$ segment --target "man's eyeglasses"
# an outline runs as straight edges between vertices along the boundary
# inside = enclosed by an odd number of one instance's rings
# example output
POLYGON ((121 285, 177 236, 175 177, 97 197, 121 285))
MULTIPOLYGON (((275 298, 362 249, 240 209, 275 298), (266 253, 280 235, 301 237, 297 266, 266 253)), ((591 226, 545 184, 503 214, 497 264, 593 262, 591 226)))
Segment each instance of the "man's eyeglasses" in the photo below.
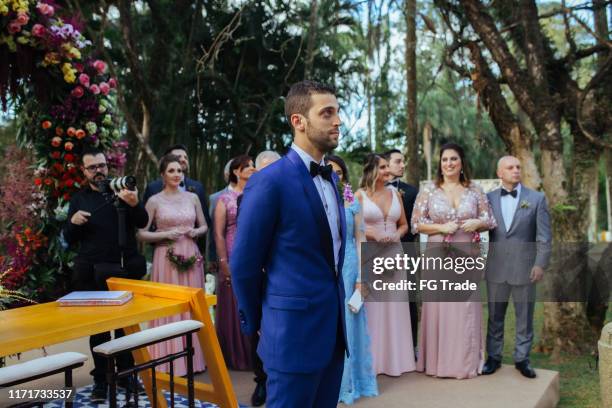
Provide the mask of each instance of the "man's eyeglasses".
POLYGON ((106 169, 107 167, 107 163, 102 163, 98 164, 94 164, 83 168, 91 172, 94 172, 99 169, 100 170, 106 169))

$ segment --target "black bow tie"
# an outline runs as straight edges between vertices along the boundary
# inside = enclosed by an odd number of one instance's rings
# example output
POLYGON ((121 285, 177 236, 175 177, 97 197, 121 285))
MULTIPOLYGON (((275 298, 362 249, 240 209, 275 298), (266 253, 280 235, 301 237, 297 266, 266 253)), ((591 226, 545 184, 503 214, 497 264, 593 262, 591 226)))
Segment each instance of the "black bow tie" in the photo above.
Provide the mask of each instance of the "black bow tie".
POLYGON ((319 175, 324 179, 330 182, 332 182, 332 166, 328 164, 329 165, 320 165, 311 160, 310 165, 310 174, 313 178, 319 175))
POLYGON ((503 188, 501 190, 501 195, 502 197, 506 195, 510 195, 515 198, 517 197, 518 193, 518 192, 516 189, 512 191, 508 191, 503 188))

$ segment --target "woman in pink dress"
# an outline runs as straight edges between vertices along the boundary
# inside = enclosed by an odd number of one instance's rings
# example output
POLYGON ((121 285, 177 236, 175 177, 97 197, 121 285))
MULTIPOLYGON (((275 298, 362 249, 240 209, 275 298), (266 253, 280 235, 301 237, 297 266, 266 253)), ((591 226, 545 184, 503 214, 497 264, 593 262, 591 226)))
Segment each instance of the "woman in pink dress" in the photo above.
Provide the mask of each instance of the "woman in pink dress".
POLYGON ((222 194, 218 199, 214 214, 216 248, 219 259, 219 281, 217 289, 216 329, 221 348, 226 364, 229 368, 241 370, 249 370, 253 368, 251 344, 250 338, 241 332, 236 299, 231 286, 231 272, 229 268, 229 260, 233 248, 237 216, 238 199, 251 175, 256 171, 252 159, 247 155, 237 156, 232 160, 229 171, 229 182, 235 184, 233 189, 222 194))
MULTIPOLYGON (((399 192, 393 188, 384 185, 389 178, 388 161, 376 154, 371 154, 367 158, 359 190, 355 194, 361 204, 365 229, 366 240, 385 243, 385 252, 391 257, 402 252, 400 237, 408 232, 408 225, 399 192)), ((372 367, 375 373, 396 376, 415 370, 415 360, 408 297, 400 301, 384 301, 378 302, 371 298, 365 304, 368 328, 371 338, 372 367)), ((395 271, 393 277, 387 276, 385 282, 406 280, 406 270, 395 271)))
MULTIPOLYGON (((181 165, 177 156, 168 155, 163 157, 160 163, 160 172, 164 187, 162 191, 154 195, 147 201, 146 208, 149 215, 149 225, 138 231, 138 238, 142 241, 156 244, 153 257, 153 267, 151 280, 155 282, 167 283, 203 289, 204 277, 202 258, 195 239, 207 232, 207 226, 198 196, 190 192, 181 191, 179 187, 183 177, 181 165), (149 231, 152 222, 156 225, 156 231, 149 231), (179 260, 179 255, 184 261, 179 260)), ((179 338, 150 346, 149 350, 153 359, 184 350, 185 342, 183 338, 179 338)), ((196 336, 193 336, 194 356, 194 372, 200 372, 206 369, 202 351, 196 336)), ((191 318, 189 312, 184 314, 153 320, 152 327, 191 318)), ((187 374, 185 358, 174 360, 174 374, 182 376, 187 374)), ((160 371, 169 372, 169 364, 157 367, 160 371)))
MULTIPOLYGON (((468 243, 477 240, 480 232, 494 228, 496 224, 492 211, 485 194, 481 188, 470 181, 469 172, 462 147, 449 143, 442 146, 440 152, 440 161, 436 181, 425 186, 418 194, 413 212, 411 223, 413 232, 428 235, 428 249, 440 247, 442 242, 455 243, 468 243)), ((482 330, 482 307, 480 301, 451 302, 423 302, 422 309, 417 370, 432 376, 462 379, 472 378, 478 375, 482 369, 484 353, 482 330)), ((424 270, 420 279, 427 279, 428 270, 424 270)), ((455 273, 451 270, 445 273, 455 273)))

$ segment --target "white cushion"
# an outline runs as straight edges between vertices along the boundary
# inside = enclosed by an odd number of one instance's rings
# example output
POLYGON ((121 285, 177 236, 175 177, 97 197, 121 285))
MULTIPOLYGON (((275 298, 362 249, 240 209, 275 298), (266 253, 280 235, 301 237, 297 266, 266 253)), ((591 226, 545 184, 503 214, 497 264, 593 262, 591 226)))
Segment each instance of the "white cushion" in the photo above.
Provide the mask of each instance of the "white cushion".
POLYGON ((87 360, 87 356, 76 352, 66 352, 44 357, 13 365, 0 368, 0 386, 6 384, 58 370, 87 360))
POLYGON ((184 320, 145 330, 103 343, 95 347, 92 351, 108 356, 124 350, 130 349, 166 338, 183 334, 193 330, 199 329, 204 326, 202 322, 193 320, 184 320))

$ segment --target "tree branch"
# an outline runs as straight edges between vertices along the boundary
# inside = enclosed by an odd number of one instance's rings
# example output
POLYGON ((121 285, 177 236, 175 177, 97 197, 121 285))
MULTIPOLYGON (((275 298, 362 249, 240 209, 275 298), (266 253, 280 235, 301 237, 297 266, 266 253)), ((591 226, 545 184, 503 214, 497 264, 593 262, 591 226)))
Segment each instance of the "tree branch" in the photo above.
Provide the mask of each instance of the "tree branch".
POLYGON ((538 116, 539 110, 535 100, 531 97, 530 92, 535 86, 532 81, 519 66, 517 61, 510 51, 506 42, 502 37, 489 13, 485 10, 479 0, 460 0, 464 8, 472 26, 490 51, 493 58, 500 68, 509 85, 522 108, 529 116, 533 118, 538 116))

